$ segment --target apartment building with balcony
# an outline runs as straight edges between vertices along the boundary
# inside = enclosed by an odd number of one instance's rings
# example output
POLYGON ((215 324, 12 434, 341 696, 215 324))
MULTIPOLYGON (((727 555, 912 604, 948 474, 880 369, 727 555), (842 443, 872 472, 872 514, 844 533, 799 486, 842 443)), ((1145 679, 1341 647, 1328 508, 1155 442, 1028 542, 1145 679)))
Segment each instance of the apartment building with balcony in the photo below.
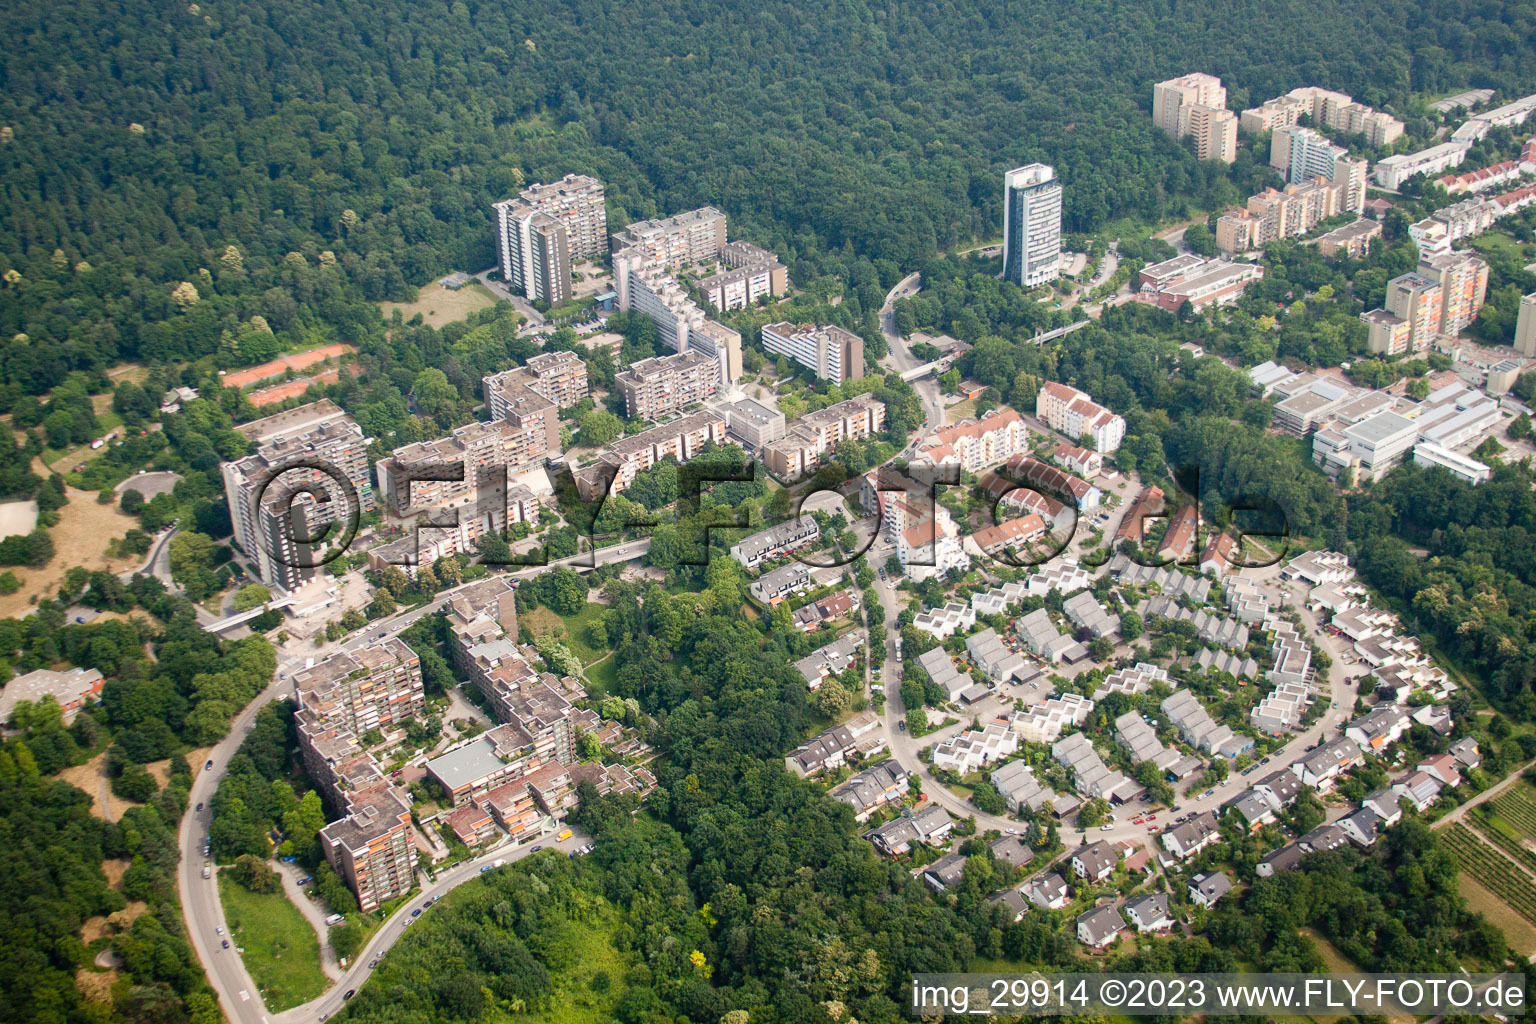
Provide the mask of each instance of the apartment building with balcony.
POLYGON ((611 493, 618 493, 630 484, 638 473, 669 457, 682 464, 697 456, 709 444, 724 444, 726 439, 725 421, 719 414, 705 411, 611 442, 590 463, 575 470, 575 482, 584 501, 592 501, 611 493))
POLYGON ((822 458, 843 440, 859 440, 879 432, 884 427, 885 405, 869 395, 862 395, 812 412, 786 425, 783 436, 762 444, 759 454, 764 464, 774 475, 783 480, 797 480, 820 468, 822 458))
POLYGON ((1247 208, 1228 212, 1218 219, 1216 237, 1218 248, 1230 253, 1260 248, 1274 240, 1302 236, 1342 209, 1341 204, 1347 197, 1347 189, 1318 177, 1305 182, 1288 185, 1282 190, 1269 189, 1248 199, 1247 208))
POLYGON ((571 260, 601 256, 607 249, 605 196, 603 183, 589 176, 570 174, 557 182, 532 185, 515 197, 493 204, 497 214, 500 269, 509 287, 533 300, 543 299, 557 306, 571 297, 571 260))
POLYGON ((727 243, 722 252, 723 268, 699 281, 696 288, 716 310, 726 311, 751 305, 763 298, 775 298, 788 292, 787 271, 776 255, 744 241, 727 243))
POLYGON ((864 376, 864 341, 859 335, 835 325, 800 325, 782 321, 763 326, 761 333, 763 346, 771 354, 785 356, 811 370, 817 378, 838 384, 864 376))
POLYGON ((366 451, 371 441, 354 420, 327 398, 234 428, 258 447, 255 453, 220 466, 237 545, 251 560, 261 581, 281 591, 293 591, 312 578, 324 554, 302 539, 319 535, 322 526, 375 510, 376 504, 366 451), (306 486, 331 499, 317 502, 314 493, 303 491, 306 486))
POLYGON ((1101 453, 1109 453, 1117 450, 1125 434, 1125 422, 1123 418, 1096 404, 1087 393, 1067 385, 1049 381, 1042 384, 1037 394, 1036 416, 1052 428, 1075 439, 1090 438, 1092 448, 1101 453))
POLYGON ((669 217, 634 222, 611 236, 611 251, 616 254, 629 250, 638 250, 648 259, 656 261, 672 271, 684 266, 718 258, 726 243, 727 221, 725 214, 710 205, 669 217))
POLYGON ((616 375, 615 382, 624 399, 626 416, 655 421, 679 413, 688 407, 706 401, 719 393, 721 386, 720 363, 715 359, 695 349, 670 355, 653 357, 635 362, 626 370, 616 375))
POLYGON ((1052 166, 1035 162, 1009 171, 1004 176, 1004 213, 1003 278, 1030 290, 1055 279, 1060 275, 1063 188, 1052 166))
POLYGON ((985 467, 999 463, 1027 449, 1029 432, 1022 418, 1012 408, 999 408, 976 419, 969 419, 944 427, 922 439, 912 460, 935 466, 954 465, 973 473, 985 467))

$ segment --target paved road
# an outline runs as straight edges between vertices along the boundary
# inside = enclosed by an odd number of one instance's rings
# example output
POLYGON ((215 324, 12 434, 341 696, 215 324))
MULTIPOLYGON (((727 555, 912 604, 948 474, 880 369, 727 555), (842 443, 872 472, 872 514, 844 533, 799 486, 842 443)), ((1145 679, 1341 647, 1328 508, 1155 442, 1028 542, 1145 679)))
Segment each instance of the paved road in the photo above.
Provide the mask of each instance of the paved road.
MULTIPOLYGON (((888 358, 896 372, 906 372, 920 365, 922 360, 913 355, 905 339, 897 328, 894 319, 894 305, 897 300, 915 295, 921 288, 920 274, 913 273, 901 280, 887 295, 880 312, 881 328, 890 351, 888 358)), ((924 407, 926 419, 922 434, 930 433, 944 426, 945 414, 938 382, 932 378, 924 378, 912 384, 924 407)))
POLYGON ((535 848, 557 850, 568 855, 591 838, 573 830, 573 836, 558 842, 552 837, 516 848, 497 849, 448 869, 435 880, 425 885, 410 902, 383 924, 334 986, 316 1000, 271 1017, 270 1024, 297 1024, 325 1019, 342 1008, 349 994, 361 987, 373 970, 373 966, 406 931, 414 919, 412 912, 428 907, 428 901, 481 876, 481 869, 500 859, 510 863, 532 855, 535 848))
MULTIPOLYGON (((894 654, 895 620, 900 609, 893 582, 877 581, 875 586, 885 612, 886 627, 892 638, 882 675, 887 699, 882 726, 893 756, 907 771, 921 776, 923 793, 956 816, 974 816, 979 829, 1016 830, 1022 826, 1017 819, 985 814, 936 780, 918 756, 918 750, 956 732, 959 727, 918 738, 896 726, 906 715, 900 692, 901 666, 894 654)), ((1344 678, 1351 667, 1344 664, 1341 656, 1348 647, 1337 638, 1323 632, 1313 640, 1328 651, 1334 662, 1329 674, 1327 699, 1336 703, 1306 733, 1297 735, 1270 756, 1270 764, 1248 776, 1234 772, 1208 796, 1191 795, 1178 799, 1180 814, 1215 810, 1256 782, 1261 776, 1287 765, 1304 754, 1307 747, 1338 735, 1353 709, 1355 694, 1344 678)), ((1084 834, 1081 841, 1100 840, 1146 842, 1156 829, 1168 825, 1166 814, 1153 828, 1131 824, 1131 807, 1126 807, 1111 827, 1084 834)), ((1260 570, 1247 570, 1247 574, 1265 586, 1278 606, 1279 596, 1278 566, 1260 570)), ((1309 632, 1315 632, 1319 620, 1302 606, 1303 595, 1294 589, 1291 603, 1296 605, 1309 632)), ((1063 838, 1069 848, 1074 845, 1070 834, 1063 838)))
MULTIPOLYGON (((191 941, 207 971, 210 983, 218 994, 226 1017, 235 1024, 271 1024, 272 1020, 240 957, 231 950, 224 950, 215 929, 225 925, 215 879, 202 877, 204 839, 209 835, 212 797, 234 753, 253 727, 259 709, 274 699, 292 697, 291 675, 310 658, 319 659, 342 650, 351 650, 372 643, 382 636, 397 634, 424 616, 435 613, 460 587, 442 593, 430 603, 377 621, 348 638, 315 647, 295 642, 279 652, 277 677, 235 717, 229 732, 208 754, 212 769, 196 766, 187 814, 182 819, 179 838, 182 858, 178 874, 179 894, 191 941)), ((639 558, 649 549, 649 540, 639 540, 597 551, 598 565, 639 558)), ((388 921, 368 948, 369 959, 385 951, 400 932, 388 921)), ((283 1020, 312 1020, 318 1015, 313 1003, 285 1012, 283 1020)), ((585 552, 551 564, 578 568, 592 565, 593 553, 585 552)), ((438 881, 448 888, 469 880, 475 873, 450 873, 438 881)), ((510 575, 521 579, 546 571, 546 567, 532 567, 510 575)))

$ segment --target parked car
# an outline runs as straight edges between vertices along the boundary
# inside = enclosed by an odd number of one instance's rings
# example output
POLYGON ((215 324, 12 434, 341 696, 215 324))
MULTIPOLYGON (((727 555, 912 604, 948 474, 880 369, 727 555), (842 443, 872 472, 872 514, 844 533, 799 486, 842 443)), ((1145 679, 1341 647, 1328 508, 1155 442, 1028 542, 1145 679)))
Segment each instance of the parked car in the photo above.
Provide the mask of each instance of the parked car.
POLYGON ((206 763, 205 770, 211 770, 213 767, 213 760, 209 759, 206 763))
POLYGON ((421 913, 423 908, 418 908, 413 910, 411 914, 412 918, 419 916, 421 913))
POLYGON ((491 865, 484 865, 479 869, 481 873, 486 873, 492 870, 491 865))
POLYGON ((355 995, 355 989, 351 989, 346 992, 344 996, 344 1000, 348 1000, 355 995))
POLYGON ((228 939, 222 940, 222 949, 230 949, 230 943, 228 939))
POLYGON ((197 811, 201 811, 204 805, 203 802, 197 802, 195 809, 197 811))

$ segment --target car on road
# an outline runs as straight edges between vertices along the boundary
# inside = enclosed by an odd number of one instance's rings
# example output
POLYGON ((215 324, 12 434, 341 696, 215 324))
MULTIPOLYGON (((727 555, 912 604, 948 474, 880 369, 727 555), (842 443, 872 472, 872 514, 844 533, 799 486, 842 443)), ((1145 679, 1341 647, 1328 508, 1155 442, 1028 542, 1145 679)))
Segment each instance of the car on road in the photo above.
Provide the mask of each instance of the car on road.
POLYGON ((1137 825, 1144 824, 1146 820, 1144 817, 1138 817, 1133 819, 1132 823, 1137 825))
POLYGON ((369 962, 368 967, 370 970, 375 968, 379 962, 377 958, 369 962))
POLYGON ((1107 823, 1100 826, 1100 831, 1112 831, 1115 826, 1111 823, 1107 823))
POLYGON ((197 802, 195 809, 197 811, 201 811, 204 805, 203 802, 197 802))
POLYGON ((356 991, 355 989, 351 989, 346 992, 344 996, 344 1000, 348 1000, 354 996, 356 991))
POLYGON ((209 759, 206 763, 205 770, 211 770, 213 767, 213 760, 209 759))
POLYGON ((419 916, 422 912, 422 908, 418 908, 413 910, 411 915, 413 918, 419 916))
POLYGON ((230 949, 230 943, 228 939, 224 939, 222 942, 222 949, 230 949))
POLYGON ((907 727, 905 720, 901 720, 897 722, 897 727, 899 731, 906 731, 907 727))
POLYGON ((1018 835, 1018 830, 1013 828, 1006 829, 1006 834, 1011 835, 1018 835))
POLYGON ((541 851, 544 847, 541 845, 536 845, 531 848, 531 853, 536 853, 541 851))
POLYGON ((492 867, 489 865, 484 865, 479 869, 481 873, 486 873, 492 870, 492 867))

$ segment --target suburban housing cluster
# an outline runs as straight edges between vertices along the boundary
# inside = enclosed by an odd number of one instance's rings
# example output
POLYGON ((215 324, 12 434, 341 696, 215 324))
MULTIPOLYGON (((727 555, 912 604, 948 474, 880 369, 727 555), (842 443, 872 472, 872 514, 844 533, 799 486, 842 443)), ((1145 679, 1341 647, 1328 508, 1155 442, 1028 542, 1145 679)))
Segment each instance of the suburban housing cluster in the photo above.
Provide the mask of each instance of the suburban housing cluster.
POLYGON ((523 842, 551 831, 575 803, 577 784, 590 781, 600 793, 647 792, 656 782, 644 765, 651 753, 626 728, 578 705, 587 695, 578 681, 537 669, 541 657, 519 643, 514 588, 503 577, 490 577, 456 591, 446 608, 456 674, 480 692, 498 724, 421 762, 386 773, 379 755, 403 743, 405 725, 420 718, 425 705, 420 659, 402 639, 391 637, 334 654, 294 674, 300 747, 309 776, 316 781, 336 819, 320 833, 323 852, 357 895, 365 912, 413 888, 419 852, 435 861, 448 851, 416 827, 437 826, 468 847, 485 847, 504 841, 523 842), (433 783, 441 810, 422 817, 400 780, 407 771, 433 783), (595 735, 608 762, 580 760, 576 740, 581 732, 595 735))

